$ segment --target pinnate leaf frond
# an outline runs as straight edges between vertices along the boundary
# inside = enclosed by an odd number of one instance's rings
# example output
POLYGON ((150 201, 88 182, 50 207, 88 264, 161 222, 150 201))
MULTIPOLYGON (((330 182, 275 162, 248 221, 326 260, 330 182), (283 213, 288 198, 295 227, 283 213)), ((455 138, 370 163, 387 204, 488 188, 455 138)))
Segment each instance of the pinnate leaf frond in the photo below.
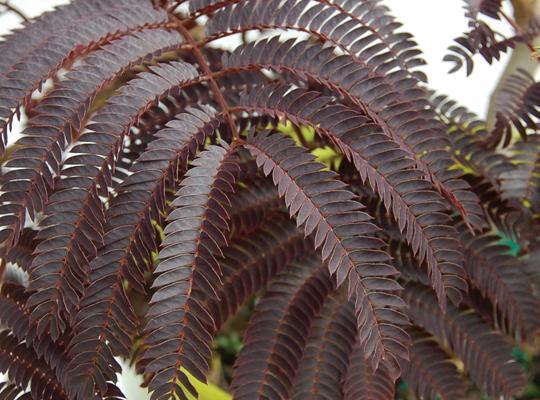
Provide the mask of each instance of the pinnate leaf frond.
POLYGON ((152 253, 158 250, 158 240, 151 221, 163 221, 163 215, 168 209, 164 192, 167 185, 174 185, 179 176, 187 167, 187 161, 193 158, 198 148, 209 134, 213 133, 217 123, 212 118, 212 112, 192 109, 190 113, 178 114, 177 119, 170 121, 167 127, 156 134, 157 138, 139 158, 132 168, 132 173, 117 190, 117 194, 106 213, 107 229, 99 255, 89 266, 89 284, 82 297, 74 329, 76 334, 72 342, 70 351, 74 355, 82 353, 76 360, 71 373, 79 383, 98 378, 100 373, 107 371, 109 376, 120 369, 112 355, 128 355, 131 344, 130 336, 135 328, 135 317, 133 307, 125 291, 124 278, 134 290, 144 292, 145 275, 152 270, 152 253), (104 357, 107 363, 96 363, 97 357, 104 357), (105 342, 109 341, 113 350, 111 355, 105 342))
POLYGON ((447 295, 458 305, 466 286, 459 242, 455 239, 457 235, 450 218, 446 213, 448 206, 443 197, 438 194, 429 181, 423 179, 421 172, 413 169, 414 161, 391 140, 381 132, 380 128, 360 113, 340 104, 331 104, 331 98, 319 96, 316 92, 307 92, 299 89, 288 91, 289 88, 280 86, 256 88, 241 100, 242 108, 283 117, 300 125, 310 125, 321 135, 333 142, 336 146, 356 168, 363 183, 368 185, 380 198, 386 208, 396 221, 399 228, 417 255, 420 263, 426 261, 432 283, 438 294, 440 304, 444 309, 447 295), (278 98, 276 94, 285 92, 284 96, 278 98), (415 181, 415 185, 411 185, 410 181, 415 181))
POLYGON ((316 397, 329 400, 343 397, 342 384, 349 366, 349 359, 357 334, 356 322, 353 304, 349 301, 338 291, 327 298, 323 308, 312 325, 310 335, 307 341, 294 383, 291 398, 297 400, 316 397))
MULTIPOLYGON (((533 342, 540 328, 538 259, 540 202, 537 85, 524 71, 509 79, 496 102, 498 114, 494 130, 462 106, 428 90, 420 49, 381 0, 74 0, 26 23, 0 41, 0 326, 0 369, 9 373, 0 395, 8 399, 120 400, 126 398, 116 385, 126 360, 136 366, 153 400, 187 399, 197 395, 198 382, 214 381, 216 359, 224 360, 222 387, 240 399, 393 399, 407 381, 411 394, 426 398, 464 398, 467 375, 483 396, 515 398, 528 380, 512 355, 511 340, 533 342), (237 357, 222 343, 230 334, 243 336, 243 347, 237 357), (23 134, 14 144, 11 135, 20 124, 23 134)), ((468 0, 464 3, 470 31, 457 39, 447 59, 471 71, 476 53, 491 62, 517 43, 531 44, 540 27, 535 20, 511 37, 502 37, 491 28, 490 18, 513 24, 499 0, 468 0)))
POLYGON ((305 236, 314 235, 315 248, 321 247, 323 260, 327 261, 329 270, 336 277, 338 286, 348 281, 350 297, 356 296, 356 310, 364 346, 373 369, 377 369, 382 360, 390 365, 395 378, 399 373, 398 358, 407 358, 408 335, 395 322, 406 323, 407 319, 401 312, 404 305, 399 297, 393 294, 401 288, 392 277, 398 273, 389 263, 391 257, 383 250, 384 242, 374 236, 378 228, 370 222, 370 216, 362 211, 363 207, 343 183, 336 179, 336 174, 330 171, 323 171, 323 165, 315 162, 314 157, 292 141, 280 135, 263 132, 249 137, 246 146, 253 154, 266 175, 272 174, 272 178, 278 189, 278 193, 283 197, 291 215, 296 217, 298 226, 304 225, 305 236), (377 334, 370 333, 373 328, 377 334))
POLYGON ((256 308, 244 335, 244 346, 237 359, 232 384, 234 396, 238 399, 267 398, 276 399, 288 397, 308 338, 311 324, 322 306, 326 297, 333 289, 334 283, 326 267, 318 257, 311 257, 288 268, 277 276, 256 308))
POLYGON ((411 335, 413 343, 411 347, 411 356, 409 364, 404 369, 404 380, 410 386, 412 391, 422 398, 437 398, 438 395, 442 400, 457 400, 465 398, 466 386, 464 379, 459 373, 455 365, 448 355, 430 335, 420 329, 416 329, 411 335))
POLYGON ((409 306, 410 315, 413 322, 435 336, 444 345, 448 346, 463 361, 465 369, 477 386, 491 395, 511 397, 520 392, 526 380, 525 375, 521 367, 513 357, 511 346, 507 339, 498 332, 492 329, 476 314, 468 310, 460 310, 450 305, 446 314, 442 314, 438 308, 434 308, 430 299, 434 300, 434 295, 430 288, 412 284, 406 287, 403 295, 409 306))
POLYGON ((175 393, 181 392, 180 382, 187 386, 187 390, 197 395, 180 366, 184 367, 199 380, 206 381, 205 373, 208 369, 207 363, 211 353, 205 338, 214 324, 212 318, 201 304, 205 298, 216 296, 215 288, 221 283, 221 272, 218 260, 222 255, 222 248, 227 244, 228 218, 226 209, 230 202, 227 195, 233 191, 238 170, 237 157, 232 146, 227 148, 212 146, 200 154, 193 163, 195 167, 187 172, 172 204, 176 209, 169 215, 162 249, 159 255, 160 262, 154 273, 158 274, 152 286, 157 290, 152 297, 147 315, 146 340, 149 347, 143 356, 152 360, 144 367, 147 373, 156 373, 149 385, 153 399, 169 398, 175 393))
POLYGON ((343 388, 345 400, 353 400, 357 399, 364 400, 373 400, 377 399, 386 400, 394 400, 395 390, 394 380, 389 370, 384 365, 376 370, 373 370, 365 360, 366 354, 360 341, 357 340, 350 354, 347 373, 344 379, 343 388))

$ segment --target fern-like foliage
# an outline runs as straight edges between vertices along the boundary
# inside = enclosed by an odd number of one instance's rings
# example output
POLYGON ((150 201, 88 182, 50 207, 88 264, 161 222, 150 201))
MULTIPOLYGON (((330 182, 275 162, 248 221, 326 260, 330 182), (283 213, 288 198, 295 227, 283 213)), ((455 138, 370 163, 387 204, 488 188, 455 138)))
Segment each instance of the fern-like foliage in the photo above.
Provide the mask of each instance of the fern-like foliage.
MULTIPOLYGON (((537 88, 533 79, 510 81, 492 133, 475 116, 443 96, 433 96, 426 87, 420 50, 380 0, 198 0, 176 1, 124 0, 75 0, 33 20, 0 41, 0 126, 3 163, 0 180, 0 251, 2 274, 0 295, 0 368, 9 381, 0 384, 0 397, 14 399, 124 399, 116 385, 122 359, 133 362, 153 400, 184 399, 197 395, 195 380, 206 382, 212 367, 214 338, 233 318, 254 304, 228 386, 235 399, 393 399, 398 379, 405 380, 412 393, 423 398, 459 399, 467 389, 466 376, 487 395, 511 398, 526 385, 525 374, 512 357, 510 340, 532 342, 540 327, 534 255, 538 253, 539 167, 537 88), (514 128, 522 135, 504 154, 494 146, 514 128), (496 231, 521 242, 520 257, 511 255, 496 231), (13 144, 13 123, 23 114, 28 117, 20 137, 13 144), (221 48, 224 37, 243 37, 236 49, 221 48), (298 33, 293 39, 283 39, 281 30, 298 33)), ((475 36, 458 43, 492 58, 494 44, 478 14, 499 18, 501 1, 470 2, 468 13, 475 36)))
POLYGON ((504 12, 502 0, 464 0, 465 15, 468 21, 468 31, 454 40, 455 44, 448 47, 449 53, 445 55, 444 60, 453 64, 450 73, 456 72, 465 66, 467 75, 472 74, 474 67, 473 57, 478 54, 487 62, 491 64, 495 61, 500 59, 503 54, 516 47, 517 43, 527 45, 532 49, 532 42, 540 32, 540 23, 533 17, 526 27, 520 27, 504 12), (517 28, 512 36, 506 37, 491 27, 490 22, 494 20, 506 20, 513 28, 517 28), (485 21, 483 17, 488 17, 485 21))
POLYGON ((451 347, 455 353, 464 363, 471 377, 478 386, 495 397, 503 393, 509 396, 518 393, 526 380, 525 375, 516 361, 512 359, 510 345, 500 333, 491 330, 475 312, 450 308, 446 314, 442 314, 428 299, 434 297, 429 288, 412 284, 405 291, 404 296, 410 307, 410 311, 413 321, 439 339, 442 343, 451 347))
POLYGON ((508 145, 512 138, 512 129, 517 130, 522 138, 526 140, 528 135, 535 132, 538 128, 538 120, 540 116, 540 112, 538 109, 538 99, 540 95, 540 86, 530 74, 524 70, 518 70, 517 74, 511 76, 504 82, 504 86, 496 100, 496 121, 494 129, 492 133, 494 142, 497 143, 504 139, 504 144, 508 145))
POLYGON ((538 222, 540 218, 540 178, 539 174, 540 168, 540 136, 537 133, 527 136, 527 141, 517 141, 510 149, 514 157, 514 164, 512 169, 502 174, 502 182, 503 198, 516 206, 520 211, 520 228, 524 244, 530 247, 533 251, 539 248, 539 226, 538 222))
POLYGON ((466 385, 463 378, 459 373, 455 365, 452 361, 449 356, 440 346, 435 339, 424 331, 417 329, 411 333, 413 343, 411 347, 411 358, 410 362, 406 368, 404 374, 404 380, 416 386, 412 389, 423 398, 436 398, 438 395, 442 399, 448 400, 453 399, 461 399, 465 398, 466 385))

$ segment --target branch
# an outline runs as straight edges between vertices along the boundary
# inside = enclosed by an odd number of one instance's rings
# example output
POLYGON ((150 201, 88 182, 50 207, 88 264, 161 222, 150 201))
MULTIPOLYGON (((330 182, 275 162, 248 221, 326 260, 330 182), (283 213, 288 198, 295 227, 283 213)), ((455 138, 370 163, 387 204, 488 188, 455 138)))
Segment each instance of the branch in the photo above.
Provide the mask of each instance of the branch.
POLYGON ((19 16, 24 22, 29 22, 29 18, 20 10, 16 7, 10 4, 9 1, 0 1, 0 6, 2 6, 7 9, 7 10, 12 12, 19 16))

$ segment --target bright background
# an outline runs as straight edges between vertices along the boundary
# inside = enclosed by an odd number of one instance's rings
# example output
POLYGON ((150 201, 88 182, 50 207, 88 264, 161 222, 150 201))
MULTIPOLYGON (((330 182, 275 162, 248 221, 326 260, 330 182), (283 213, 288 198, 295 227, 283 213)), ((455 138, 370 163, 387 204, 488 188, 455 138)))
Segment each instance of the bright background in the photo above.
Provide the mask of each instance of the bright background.
MULTIPOLYGON (((463 15, 462 0, 386 0, 386 4, 391 8, 393 12, 404 25, 403 30, 413 33, 429 64, 423 70, 428 76, 431 88, 442 94, 446 94, 457 100, 463 105, 482 116, 486 113, 489 95, 492 91, 504 66, 506 56, 500 63, 490 66, 478 57, 473 75, 467 79, 463 70, 455 74, 448 75, 449 64, 443 62, 442 59, 453 39, 458 36, 467 29, 466 21, 463 15)), ((69 2, 66 0, 11 0, 11 3, 30 17, 35 16, 56 6, 69 2)), ((138 388, 138 380, 129 370, 121 379, 120 386, 129 399, 138 400, 146 398, 145 393, 138 388)), ((20 18, 11 13, 0 15, 0 37, 21 24, 20 18)), ((508 33, 502 26, 501 33, 508 33)), ((12 133, 11 137, 18 136, 12 133)))

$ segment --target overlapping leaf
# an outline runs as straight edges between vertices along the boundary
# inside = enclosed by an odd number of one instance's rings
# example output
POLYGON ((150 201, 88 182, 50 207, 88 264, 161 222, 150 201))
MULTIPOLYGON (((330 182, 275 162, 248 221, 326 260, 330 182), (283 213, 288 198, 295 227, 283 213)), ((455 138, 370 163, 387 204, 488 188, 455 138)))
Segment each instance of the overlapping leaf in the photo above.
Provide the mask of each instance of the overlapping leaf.
POLYGON ((232 54, 223 61, 224 68, 241 69, 265 68, 281 72, 290 71, 301 79, 311 79, 354 104, 357 109, 366 113, 368 117, 410 157, 414 160, 418 168, 450 202, 462 215, 471 227, 480 228, 485 224, 482 210, 477 198, 468 189, 466 182, 456 178, 459 172, 448 170, 452 163, 450 156, 446 148, 448 144, 443 125, 436 121, 434 113, 426 107, 428 103, 423 91, 417 88, 414 82, 411 87, 404 82, 405 87, 409 88, 403 95, 391 89, 390 83, 383 77, 374 76, 371 71, 372 67, 358 62, 345 55, 337 56, 334 47, 313 44, 306 40, 296 42, 293 38, 283 43, 275 36, 271 39, 266 39, 237 48, 232 54))
MULTIPOLYGON (((232 390, 237 398, 393 399, 397 377, 405 378, 414 392, 425 397, 462 398, 465 386, 446 353, 458 356, 475 384, 486 394, 510 398, 524 385, 524 375, 512 358, 510 344, 492 325, 518 339, 532 339, 539 325, 535 252, 540 238, 539 225, 537 110, 535 83, 531 78, 510 81, 499 103, 498 125, 493 136, 473 114, 442 97, 430 99, 418 66, 423 64, 418 48, 380 0, 76 0, 27 24, 0 44, 0 129, 5 134, 16 115, 24 111, 29 120, 22 137, 7 153, 1 173, 0 238, 2 285, 0 289, 0 367, 9 364, 9 384, 0 385, 0 395, 10 399, 123 399, 115 383, 121 369, 116 357, 129 357, 138 367, 155 399, 187 398, 196 391, 188 375, 204 382, 209 371, 213 336, 251 299, 258 299, 233 376, 232 390), (510 255, 483 221, 520 243, 523 259, 510 255), (502 154, 493 144, 516 128, 527 138, 502 154), (241 34, 243 43, 230 53, 219 39, 241 34), (299 36, 289 41, 273 34, 284 29, 299 36), (405 294, 398 282, 408 282, 405 294)), ((489 61, 518 42, 526 42, 537 25, 501 41, 479 16, 502 17, 500 0, 467 1, 471 33, 458 43, 466 61, 477 51, 489 61)))
MULTIPOLYGON (((37 115, 30 119, 21 139, 16 143, 20 146, 4 166, 9 170, 2 176, 2 189, 0 214, 8 214, 1 219, 0 241, 8 248, 17 241, 21 227, 24 226, 26 211, 33 220, 36 213, 42 211, 55 184, 54 177, 61 173, 62 154, 70 143, 77 137, 87 120, 86 115, 94 96, 110 82, 128 69, 177 46, 181 41, 180 36, 160 30, 128 37, 114 42, 88 58, 77 68, 67 75, 66 79, 39 104, 34 111, 37 115)), ((72 162, 91 162, 80 157, 72 162)), ((126 114, 126 109, 120 109, 118 104, 116 110, 126 114)), ((116 129, 109 125, 104 133, 116 129)), ((138 91, 149 85, 144 81, 138 91)))
POLYGON ((532 288, 521 264, 510 254, 509 248, 501 244, 498 236, 487 234, 475 237, 461 227, 460 238, 465 248, 465 255, 467 272, 474 285, 479 289, 483 296, 489 298, 507 324, 510 331, 519 336, 532 340, 540 328, 540 304, 533 294, 532 288))
POLYGON ((245 238, 238 238, 231 242, 223 252, 224 258, 220 265, 222 272, 222 285, 216 288, 217 296, 212 298, 205 299, 203 304, 213 318, 216 331, 249 299, 271 282, 273 278, 292 262, 300 260, 311 250, 309 241, 304 240, 302 232, 282 217, 275 216, 272 222, 265 224, 245 238))
POLYGON ((521 211, 520 230, 523 241, 534 249, 539 247, 540 229, 539 219, 540 221, 540 134, 527 135, 527 141, 520 141, 515 143, 511 150, 513 157, 513 168, 502 175, 502 189, 503 193, 502 198, 510 202, 521 211))
POLYGON ((327 268, 317 255, 291 266, 277 276, 256 308, 244 335, 244 345, 235 364, 235 370, 231 384, 235 398, 240 400, 258 398, 278 399, 289 398, 292 385, 309 336, 311 324, 334 285, 327 268))
POLYGON ((311 332, 304 350, 293 385, 293 390, 290 398, 296 400, 311 398, 317 398, 327 400, 343 398, 343 384, 349 365, 349 357, 352 352, 357 332, 356 323, 353 304, 347 300, 338 292, 326 299, 325 304, 311 328, 311 332))
POLYGON ((145 275, 151 270, 153 252, 157 251, 158 239, 153 227, 153 221, 163 222, 163 214, 167 209, 165 194, 165 187, 175 187, 177 178, 187 169, 187 161, 193 158, 198 148, 215 129, 217 124, 210 111, 191 109, 189 113, 181 114, 156 135, 157 137, 132 167, 132 173, 117 190, 117 194, 106 213, 107 232, 104 238, 104 245, 90 265, 89 279, 90 284, 84 292, 74 329, 76 335, 72 341, 70 351, 74 358, 70 369, 71 379, 81 399, 94 391, 94 385, 98 384, 101 394, 106 387, 101 374, 114 381, 119 367, 112 355, 128 355, 131 344, 130 336, 134 333, 134 310, 126 294, 124 279, 136 290, 144 292, 145 275))
POLYGON ((283 117, 300 125, 311 125, 320 135, 325 136, 334 143, 356 168, 363 183, 368 184, 380 198, 386 208, 393 216, 399 228, 419 258, 420 263, 426 262, 432 283, 437 292, 441 306, 445 307, 447 295, 457 304, 466 288, 465 276, 459 242, 455 239, 458 234, 452 226, 450 217, 446 214, 447 204, 427 180, 423 179, 421 172, 413 169, 414 161, 392 141, 380 131, 378 127, 362 114, 340 104, 331 104, 331 98, 321 97, 317 93, 298 90, 289 91, 288 87, 279 86, 255 89, 242 99, 241 108, 283 117))
POLYGON ((323 170, 323 165, 315 162, 313 156, 300 147, 296 147, 293 141, 280 135, 261 132, 255 136, 251 134, 245 146, 256 156, 257 163, 267 175, 271 174, 280 196, 284 197, 291 216, 296 216, 298 226, 304 225, 305 235, 314 235, 315 248, 321 247, 323 260, 327 261, 330 272, 336 276, 338 286, 348 281, 350 297, 356 296, 356 309, 363 345, 366 350, 366 356, 375 371, 381 364, 387 365, 393 378, 399 376, 398 358, 407 358, 408 335, 397 325, 408 322, 402 313, 403 303, 396 294, 401 288, 392 278, 398 272, 389 264, 390 258, 382 249, 384 242, 374 236, 377 228, 370 222, 370 217, 362 211, 363 206, 355 200, 355 195, 346 189, 346 185, 336 179, 336 173, 323 170))
POLYGON ((410 388, 415 393, 420 397, 426 399, 434 399, 438 397, 442 400, 457 400, 464 399, 466 395, 466 385, 463 378, 457 370, 456 366, 446 353, 433 338, 419 329, 412 332, 411 358, 409 364, 403 368, 404 372, 403 378, 410 388))
POLYGON ((200 303, 206 298, 216 296, 215 288, 221 283, 221 272, 218 260, 222 255, 221 248, 227 244, 228 218, 226 208, 229 203, 228 193, 232 192, 238 169, 234 148, 211 146, 193 162, 194 168, 188 171, 172 204, 176 209, 169 215, 162 249, 159 254, 160 262, 155 271, 157 277, 152 286, 157 290, 152 297, 147 315, 146 340, 149 347, 143 357, 151 360, 144 369, 148 373, 156 373, 149 385, 153 399, 167 399, 173 396, 184 396, 180 383, 195 395, 196 393, 187 376, 180 368, 182 366, 198 379, 204 381, 211 350, 204 339, 214 324, 212 318, 200 303))
MULTIPOLYGON (((21 106, 27 104, 33 91, 40 90, 44 81, 55 76, 57 72, 68 64, 70 60, 118 37, 166 22, 167 17, 163 10, 153 10, 148 3, 138 1, 134 4, 129 4, 125 1, 117 2, 118 6, 113 6, 113 2, 107 1, 102 9, 94 7, 88 7, 88 12, 94 19, 86 18, 84 29, 81 29, 80 21, 75 18, 70 20, 73 25, 64 27, 61 35, 54 35, 52 31, 48 37, 45 31, 45 40, 35 48, 28 48, 23 57, 6 72, 0 81, 0 131, 3 140, 2 148, 6 141, 6 129, 21 106)), ((70 11, 84 11, 73 7, 70 11)))
POLYGON ((493 225, 511 237, 515 236, 514 227, 517 211, 507 200, 502 198, 501 183, 503 176, 514 169, 510 159, 507 155, 495 151, 490 141, 490 133, 486 130, 484 122, 480 121, 476 115, 465 108, 457 105, 455 101, 448 100, 446 96, 437 96, 432 98, 432 102, 438 113, 440 118, 447 126, 454 157, 459 166, 464 172, 462 178, 466 180, 480 199, 483 206, 493 225))
POLYGON ((409 311, 413 322, 438 338, 445 345, 449 346, 456 355, 463 361, 466 370, 473 380, 482 390, 491 395, 509 398, 520 392, 526 383, 526 377, 521 367, 513 357, 510 343, 499 333, 493 330, 476 314, 470 311, 459 310, 450 305, 447 313, 443 315, 438 308, 433 306, 434 295, 430 288, 411 284, 406 287, 403 295, 409 306, 409 311))
POLYGON ((155 74, 145 73, 125 86, 118 95, 112 97, 107 104, 93 117, 93 121, 88 127, 91 131, 83 134, 72 150, 75 154, 65 161, 60 180, 45 209, 45 218, 40 221, 41 230, 37 237, 44 239, 36 248, 36 254, 31 267, 29 288, 36 292, 29 300, 29 305, 34 307, 32 318, 39 326, 40 335, 44 330, 49 330, 51 337, 56 338, 64 331, 68 317, 72 317, 77 306, 87 280, 89 260, 96 256, 97 249, 103 241, 105 218, 101 196, 107 196, 118 151, 126 134, 142 112, 160 96, 166 95, 169 90, 196 77, 196 72, 190 64, 176 62, 166 67, 154 68, 155 74))
MULTIPOLYGON (((390 71, 400 67, 406 72, 405 76, 425 80, 425 76, 419 71, 410 72, 415 67, 425 63, 417 56, 420 54, 410 34, 396 31, 401 25, 388 13, 388 9, 377 1, 370 0, 359 3, 338 1, 316 0, 316 4, 307 0, 295 0, 291 1, 275 0, 268 1, 256 0, 240 2, 235 2, 218 10, 206 27, 206 33, 211 38, 252 29, 274 28, 304 31, 316 36, 321 40, 331 42, 355 58, 367 60, 378 67, 377 72, 381 73, 390 71)), ((406 81, 402 73, 388 74, 389 81, 395 83, 394 90, 401 90, 400 82, 406 81)), ((200 3, 193 7, 208 7, 208 3, 200 3)))

